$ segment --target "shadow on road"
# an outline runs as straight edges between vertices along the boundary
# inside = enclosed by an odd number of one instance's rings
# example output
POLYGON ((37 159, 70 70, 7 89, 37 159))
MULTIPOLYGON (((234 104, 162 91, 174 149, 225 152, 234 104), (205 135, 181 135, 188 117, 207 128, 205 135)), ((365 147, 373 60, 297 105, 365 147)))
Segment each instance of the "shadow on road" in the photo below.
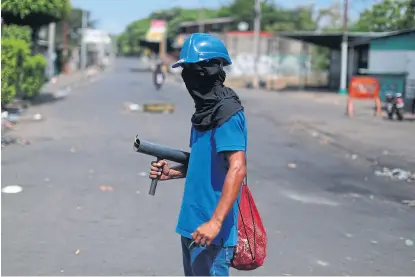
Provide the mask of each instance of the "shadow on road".
POLYGON ((336 92, 332 89, 326 86, 307 86, 303 87, 297 86, 288 86, 284 88, 278 90, 278 92, 297 92, 302 91, 300 92, 309 91, 315 93, 334 93, 336 92))
POLYGON ((151 72, 151 69, 149 68, 130 68, 130 72, 136 72, 134 73, 143 72, 151 72))
POLYGON ((34 106, 39 106, 41 105, 54 103, 59 101, 65 99, 65 97, 55 97, 57 96, 53 93, 48 92, 46 93, 42 93, 40 94, 31 101, 31 105, 34 106))

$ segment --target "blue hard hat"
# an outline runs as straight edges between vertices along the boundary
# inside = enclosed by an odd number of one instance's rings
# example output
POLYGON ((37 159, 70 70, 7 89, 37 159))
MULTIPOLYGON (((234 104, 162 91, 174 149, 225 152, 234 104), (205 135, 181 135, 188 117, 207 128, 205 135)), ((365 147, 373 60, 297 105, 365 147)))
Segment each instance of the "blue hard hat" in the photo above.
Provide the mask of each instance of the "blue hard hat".
POLYGON ((227 49, 223 42, 218 38, 209 34, 203 33, 192 33, 184 42, 180 54, 180 58, 177 62, 172 65, 172 68, 175 68, 187 63, 196 63, 213 59, 221 59, 223 62, 223 66, 226 66, 232 64, 232 62, 227 49))

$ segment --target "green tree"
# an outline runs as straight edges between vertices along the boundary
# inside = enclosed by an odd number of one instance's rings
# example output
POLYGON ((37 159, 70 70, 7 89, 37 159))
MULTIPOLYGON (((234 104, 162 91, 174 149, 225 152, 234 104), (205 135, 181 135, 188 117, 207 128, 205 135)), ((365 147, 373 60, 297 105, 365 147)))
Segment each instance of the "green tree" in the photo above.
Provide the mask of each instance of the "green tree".
POLYGON ((32 31, 31 37, 32 41, 32 52, 35 52, 36 44, 40 27, 59 20, 66 17, 69 13, 71 8, 70 0, 2 0, 1 7, 2 18, 6 24, 12 24, 31 27, 32 31))
MULTIPOLYGON (((68 43, 70 47, 78 46, 80 44, 82 36, 81 30, 82 28, 82 16, 83 10, 79 8, 72 8, 68 16, 63 20, 57 22, 56 27, 56 43, 60 45, 63 41, 64 29, 64 24, 67 23, 68 30, 68 43)), ((87 22, 86 27, 89 28, 95 28, 97 21, 91 19, 91 13, 88 11, 86 11, 87 22)))
POLYGON ((385 0, 375 4, 361 13, 356 23, 351 26, 351 30, 355 31, 376 32, 396 31, 397 30, 406 29, 415 27, 414 4, 414 0, 385 0))
MULTIPOLYGON (((149 23, 151 19, 162 19, 167 21, 168 25, 168 35, 171 36, 177 34, 177 27, 180 22, 187 21, 193 21, 201 18, 206 19, 220 17, 232 17, 235 19, 231 28, 236 29, 239 22, 244 21, 249 24, 249 30, 253 29, 254 14, 253 7, 253 0, 234 0, 233 2, 216 10, 212 9, 184 9, 176 7, 168 10, 162 10, 152 13, 149 17, 135 21, 128 25, 123 33, 118 37, 117 42, 119 53, 126 55, 140 53, 139 41, 144 39, 149 27, 149 23)), ((317 29, 317 22, 313 16, 314 7, 306 6, 300 7, 293 9, 286 9, 280 6, 275 5, 270 1, 263 1, 261 4, 261 29, 272 32, 281 31, 308 30, 313 30, 317 29)))
POLYGON ((333 3, 327 7, 323 7, 319 9, 317 15, 316 20, 317 28, 325 32, 332 32, 341 31, 342 29, 342 11, 341 2, 335 2, 333 3))
POLYGON ((30 31, 31 33, 30 27, 24 26, 10 25, 2 29, 1 35, 2 39, 13 39, 22 40, 26 42, 27 43, 31 43, 30 39, 31 39, 30 31))
POLYGON ((124 55, 136 55, 141 52, 140 41, 144 39, 149 29, 151 20, 167 20, 168 36, 174 36, 177 32, 178 23, 185 21, 191 21, 199 19, 200 14, 206 19, 218 17, 218 11, 211 9, 204 9, 202 13, 197 9, 184 9, 176 7, 168 10, 162 10, 154 12, 147 18, 137 20, 127 25, 123 33, 118 36, 117 41, 117 46, 119 54, 124 55))
POLYGON ((117 47, 122 55, 134 55, 139 53, 141 51, 139 41, 144 38, 150 26, 150 18, 145 18, 133 22, 128 25, 125 30, 118 38, 117 43, 117 47))

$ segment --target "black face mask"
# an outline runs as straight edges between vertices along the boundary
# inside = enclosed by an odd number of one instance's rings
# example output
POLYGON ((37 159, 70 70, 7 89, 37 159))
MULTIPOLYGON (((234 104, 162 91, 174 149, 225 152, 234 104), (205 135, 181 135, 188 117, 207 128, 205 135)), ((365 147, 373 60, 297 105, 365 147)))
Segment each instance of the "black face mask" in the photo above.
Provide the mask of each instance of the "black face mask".
POLYGON ((232 115, 241 110, 243 110, 240 100, 233 90, 224 86, 223 84, 226 78, 226 74, 221 64, 215 63, 213 64, 206 64, 183 68, 182 75, 183 80, 187 88, 195 103, 195 108, 196 110, 192 117, 193 126, 200 131, 206 131, 219 126, 228 120, 232 115))
POLYGON ((218 86, 222 85, 226 77, 226 73, 223 69, 221 65, 217 64, 213 64, 208 66, 191 68, 184 68, 182 72, 182 78, 185 83, 187 88, 192 90, 195 89, 200 90, 199 93, 206 93, 210 91, 214 86, 218 86))

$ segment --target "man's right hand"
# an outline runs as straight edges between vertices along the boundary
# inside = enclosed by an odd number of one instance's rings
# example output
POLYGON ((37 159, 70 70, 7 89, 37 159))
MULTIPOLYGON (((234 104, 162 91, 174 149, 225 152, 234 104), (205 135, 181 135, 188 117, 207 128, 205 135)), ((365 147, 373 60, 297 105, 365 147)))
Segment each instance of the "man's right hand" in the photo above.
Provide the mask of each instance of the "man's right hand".
POLYGON ((170 179, 169 172, 170 174, 170 169, 166 160, 161 160, 157 162, 152 162, 150 170, 149 178, 152 179, 160 178, 158 179, 160 180, 166 180, 170 179))

